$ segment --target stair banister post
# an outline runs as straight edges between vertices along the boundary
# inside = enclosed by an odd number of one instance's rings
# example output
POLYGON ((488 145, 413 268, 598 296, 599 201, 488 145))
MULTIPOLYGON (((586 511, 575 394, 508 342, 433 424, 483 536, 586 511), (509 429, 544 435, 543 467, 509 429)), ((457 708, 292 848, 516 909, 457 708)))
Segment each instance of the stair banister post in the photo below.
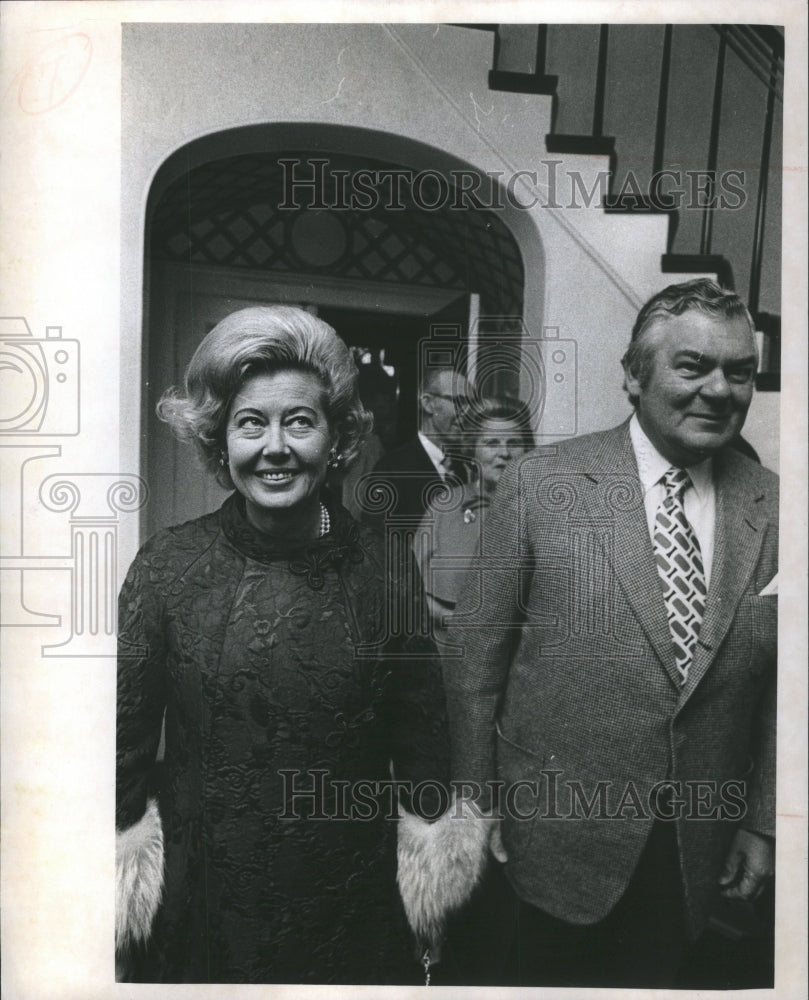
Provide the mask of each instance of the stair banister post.
POLYGON ((707 202, 703 210, 700 251, 701 254, 711 254, 713 216, 713 200, 715 185, 715 174, 718 157, 718 152, 726 46, 726 40, 725 35, 721 33, 718 51, 708 155, 706 192, 707 202))
POLYGON ((672 25, 668 24, 664 28, 663 52, 662 52, 655 142, 652 171, 653 176, 659 174, 663 168, 663 162, 666 127, 672 40, 672 25))
POLYGON ((764 230, 769 178, 769 165, 774 115, 777 72, 777 56, 774 52, 771 57, 770 84, 767 96, 766 111, 757 194, 748 300, 749 311, 754 314, 758 311, 763 253, 764 230))
POLYGON ((594 108, 593 127, 593 137, 603 137, 607 61, 609 34, 609 25, 601 24, 600 31, 594 108))

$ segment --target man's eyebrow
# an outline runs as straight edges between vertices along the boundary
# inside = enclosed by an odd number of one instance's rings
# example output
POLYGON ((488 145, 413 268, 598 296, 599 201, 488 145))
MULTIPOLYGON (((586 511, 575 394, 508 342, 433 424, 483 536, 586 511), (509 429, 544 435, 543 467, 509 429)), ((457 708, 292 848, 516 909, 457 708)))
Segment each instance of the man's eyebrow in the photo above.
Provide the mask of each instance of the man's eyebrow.
MULTIPOLYGON (((715 362, 717 359, 712 355, 708 353, 687 348, 681 348, 675 354, 675 360, 682 358, 687 358, 699 361, 715 362)), ((743 367, 749 365, 755 365, 757 362, 757 357, 754 353, 742 358, 734 359, 730 363, 732 367, 743 367)))
POLYGON ((680 348, 675 354, 675 359, 682 358, 688 358, 699 361, 706 360, 714 360, 711 356, 702 351, 699 351, 687 348, 680 348))

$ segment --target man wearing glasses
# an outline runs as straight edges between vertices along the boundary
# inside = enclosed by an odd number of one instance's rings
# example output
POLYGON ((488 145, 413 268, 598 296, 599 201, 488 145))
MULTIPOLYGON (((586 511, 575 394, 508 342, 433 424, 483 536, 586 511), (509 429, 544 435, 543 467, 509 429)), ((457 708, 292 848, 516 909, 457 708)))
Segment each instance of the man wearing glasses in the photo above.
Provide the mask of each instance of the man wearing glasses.
POLYGON ((448 454, 458 434, 458 420, 463 408, 468 390, 468 384, 464 376, 450 367, 429 369, 423 374, 421 391, 419 396, 420 428, 417 434, 381 458, 373 472, 386 478, 397 495, 391 514, 412 517, 417 524, 424 514, 431 487, 438 486, 452 474, 457 473, 448 454))

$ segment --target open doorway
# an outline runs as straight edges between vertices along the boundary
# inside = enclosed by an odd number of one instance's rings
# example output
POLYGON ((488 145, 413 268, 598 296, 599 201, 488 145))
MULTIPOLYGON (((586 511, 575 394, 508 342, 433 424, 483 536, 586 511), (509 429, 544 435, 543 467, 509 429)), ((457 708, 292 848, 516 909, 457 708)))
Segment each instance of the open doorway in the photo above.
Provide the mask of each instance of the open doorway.
MULTIPOLYGON (((446 306, 428 316, 416 316, 399 313, 320 306, 317 310, 318 315, 332 326, 353 351, 360 373, 360 391, 362 396, 363 384, 376 387, 388 385, 393 398, 384 414, 377 412, 370 395, 362 401, 374 410, 376 428, 386 451, 412 436, 418 428, 419 344, 430 336, 431 329, 436 323, 456 325, 465 334, 469 327, 469 295, 460 295, 446 306), (375 379, 371 374, 372 370, 377 373, 375 379)), ((466 359, 463 355, 458 361, 460 370, 466 370, 466 359)), ((464 335, 462 344, 468 344, 464 335)))

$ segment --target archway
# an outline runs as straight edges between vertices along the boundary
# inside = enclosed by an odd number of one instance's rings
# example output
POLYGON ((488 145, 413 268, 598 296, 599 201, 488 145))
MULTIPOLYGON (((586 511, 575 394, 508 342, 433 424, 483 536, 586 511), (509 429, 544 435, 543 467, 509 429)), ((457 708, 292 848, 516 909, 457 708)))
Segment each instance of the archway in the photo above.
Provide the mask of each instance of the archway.
MULTIPOLYGON (((214 508, 222 494, 197 467, 189 449, 178 446, 154 417, 154 405, 165 386, 178 383, 195 346, 216 321, 240 306, 268 301, 297 303, 324 316, 366 361, 383 364, 397 381, 399 434, 412 433, 416 418, 418 347, 436 321, 457 326, 461 367, 484 359, 469 356, 469 324, 480 317, 490 330, 509 333, 510 350, 499 349, 487 391, 520 393, 520 336, 525 276, 522 249, 509 224, 516 210, 507 205, 497 181, 439 150, 397 136, 347 127, 285 124, 252 126, 203 137, 174 152, 155 174, 147 207, 144 369, 148 375, 145 467, 153 495, 147 533, 214 508)), ((489 340, 472 348, 485 353, 489 340)))

